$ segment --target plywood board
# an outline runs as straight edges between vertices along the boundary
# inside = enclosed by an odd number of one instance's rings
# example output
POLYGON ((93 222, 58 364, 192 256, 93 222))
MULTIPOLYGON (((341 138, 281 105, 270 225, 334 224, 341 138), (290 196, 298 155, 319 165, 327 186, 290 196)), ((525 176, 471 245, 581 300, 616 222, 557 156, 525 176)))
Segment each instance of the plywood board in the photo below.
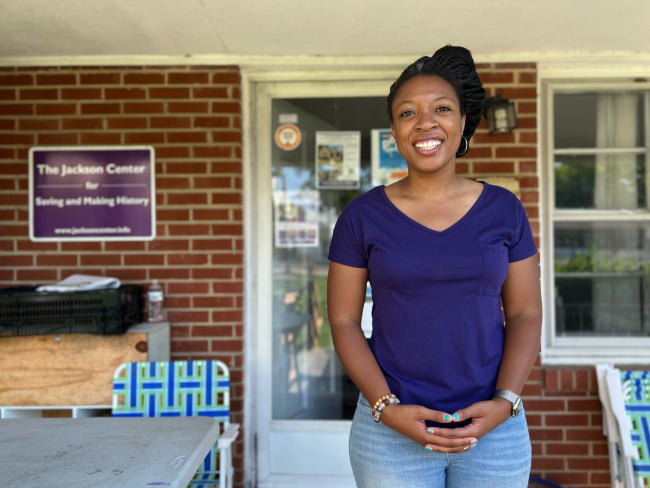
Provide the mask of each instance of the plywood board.
POLYGON ((60 405, 108 405, 112 403, 112 379, 116 367, 126 362, 147 361, 147 333, 128 333, 114 336, 102 336, 87 334, 51 335, 1 338, 0 343, 0 405, 9 406, 16 405, 31 406, 60 405))

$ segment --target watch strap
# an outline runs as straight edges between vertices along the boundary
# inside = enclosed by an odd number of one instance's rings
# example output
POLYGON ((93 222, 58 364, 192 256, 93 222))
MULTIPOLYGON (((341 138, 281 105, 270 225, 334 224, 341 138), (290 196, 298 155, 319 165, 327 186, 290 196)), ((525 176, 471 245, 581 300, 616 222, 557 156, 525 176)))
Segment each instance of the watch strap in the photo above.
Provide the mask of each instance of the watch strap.
POLYGON ((520 396, 509 390, 505 389, 497 389, 494 393, 492 398, 503 398, 509 401, 512 405, 512 417, 517 417, 521 409, 522 405, 522 401, 520 396))

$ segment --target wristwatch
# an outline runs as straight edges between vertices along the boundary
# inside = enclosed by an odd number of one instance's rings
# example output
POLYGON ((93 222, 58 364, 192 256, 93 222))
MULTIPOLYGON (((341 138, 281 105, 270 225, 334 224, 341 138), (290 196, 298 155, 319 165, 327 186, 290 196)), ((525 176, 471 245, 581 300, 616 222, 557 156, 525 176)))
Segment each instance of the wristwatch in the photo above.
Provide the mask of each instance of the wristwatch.
POLYGON ((517 417, 521 409, 522 405, 522 401, 520 396, 509 390, 505 389, 497 389, 494 393, 493 398, 503 398, 509 401, 512 405, 512 417, 517 417))

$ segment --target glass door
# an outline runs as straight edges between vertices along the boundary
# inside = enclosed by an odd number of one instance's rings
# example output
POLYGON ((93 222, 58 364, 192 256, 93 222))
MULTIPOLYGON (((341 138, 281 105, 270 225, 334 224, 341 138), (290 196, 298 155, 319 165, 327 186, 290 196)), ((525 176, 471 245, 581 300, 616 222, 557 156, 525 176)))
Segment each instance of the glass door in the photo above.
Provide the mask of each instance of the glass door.
MULTIPOLYGON (((258 110, 258 116, 259 138, 266 137, 267 141, 258 145, 266 154, 268 163, 259 165, 257 182, 261 185, 265 179, 271 191, 258 192, 258 207, 267 206, 266 242, 257 241, 257 246, 267 246, 269 280, 267 289, 260 288, 260 300, 269 314, 266 324, 258 323, 258 342, 261 356, 269 367, 265 372, 260 364, 257 381, 265 383, 267 392, 270 411, 258 416, 258 479, 262 486, 275 486, 271 481, 299 475, 304 482, 331 479, 336 486, 354 486, 347 449, 349 431, 359 392, 343 368, 334 349, 327 312, 327 290, 328 254, 333 228, 343 208, 353 199, 372 188, 371 167, 371 130, 389 128, 385 98, 389 86, 388 82, 349 83, 327 83, 329 95, 319 89, 319 83, 301 84, 303 89, 283 90, 274 85, 269 96, 258 99, 258 104, 267 104, 266 109, 258 110), (366 94, 349 94, 361 91, 365 84, 366 94)), ((366 315, 371 307, 363 307, 366 315)))

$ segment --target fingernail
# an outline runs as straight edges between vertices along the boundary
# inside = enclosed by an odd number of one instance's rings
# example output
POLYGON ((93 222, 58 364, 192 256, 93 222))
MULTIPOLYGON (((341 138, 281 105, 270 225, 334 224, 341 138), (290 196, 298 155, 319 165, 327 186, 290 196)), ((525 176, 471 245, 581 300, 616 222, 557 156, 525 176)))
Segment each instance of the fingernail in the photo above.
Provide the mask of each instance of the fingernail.
POLYGON ((453 413, 453 419, 457 421, 458 419, 459 421, 459 415, 455 413, 454 415, 453 413))
POLYGON ((425 449, 431 451, 432 451, 432 448, 430 446, 426 446, 425 449))
POLYGON ((470 449, 474 448, 475 446, 476 448, 476 444, 477 445, 474 441, 471 445, 470 449))
POLYGON ((434 433, 433 429, 428 429, 427 432, 431 434, 435 434, 434 433))
POLYGON ((446 414, 445 414, 443 418, 444 418, 444 421, 449 421, 451 419, 450 415, 446 414))
POLYGON ((474 446, 477 442, 477 440, 473 440, 472 439, 471 444, 474 444, 474 446))

